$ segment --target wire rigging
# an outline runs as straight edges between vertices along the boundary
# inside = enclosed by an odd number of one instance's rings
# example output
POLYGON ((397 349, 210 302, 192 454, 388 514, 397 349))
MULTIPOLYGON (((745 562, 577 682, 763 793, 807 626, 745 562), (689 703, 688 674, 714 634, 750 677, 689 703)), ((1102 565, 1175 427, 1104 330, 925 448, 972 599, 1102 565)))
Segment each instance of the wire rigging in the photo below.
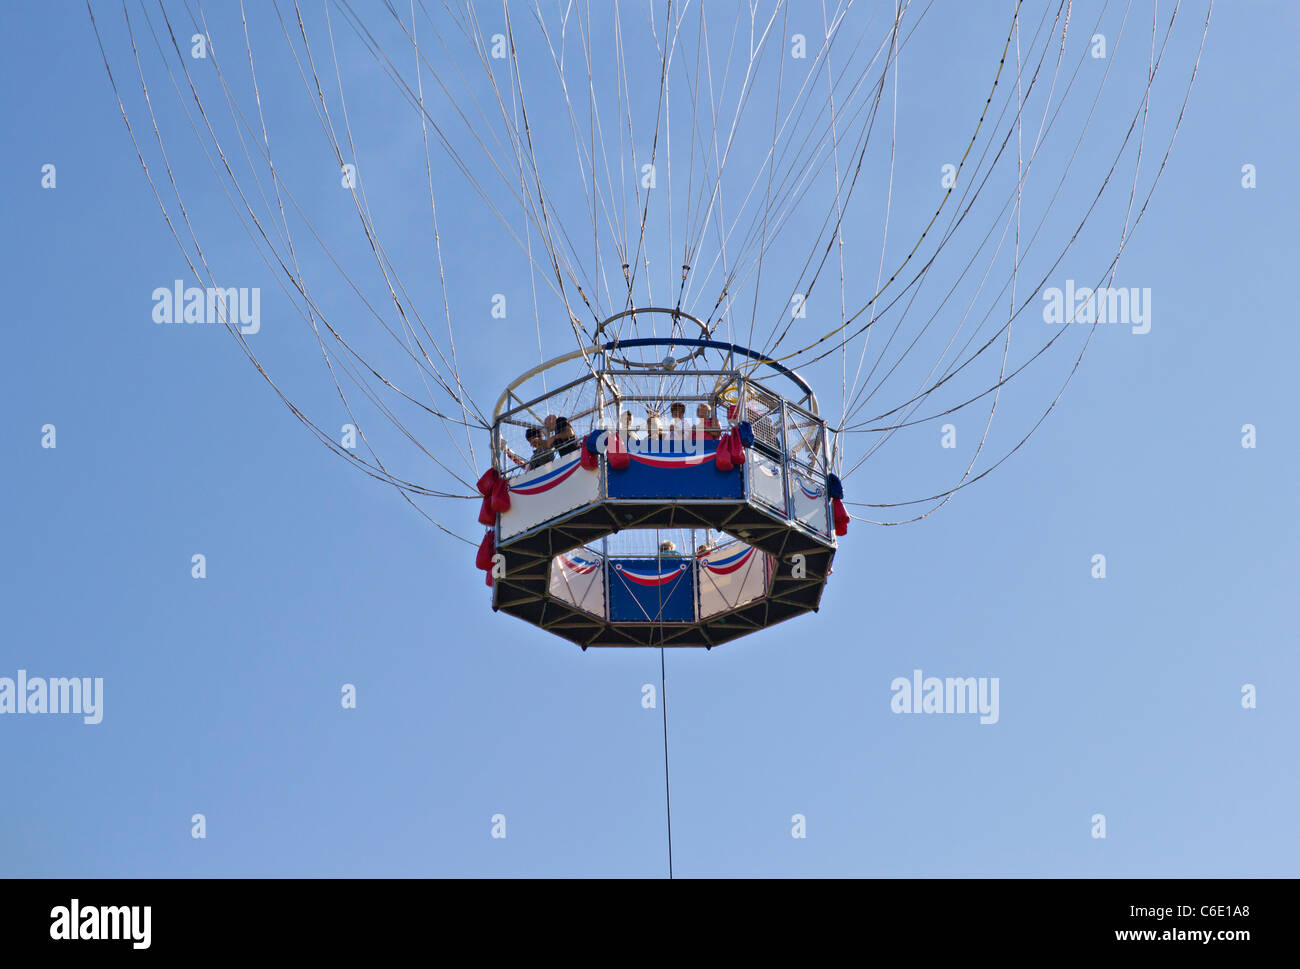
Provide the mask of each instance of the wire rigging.
MULTIPOLYGON (((316 14, 298 0, 236 6, 212 23, 200 0, 179 0, 208 49, 203 61, 185 56, 166 0, 121 2, 121 39, 110 42, 90 0, 86 6, 118 109, 156 205, 193 278, 219 290, 222 274, 205 239, 217 238, 170 128, 189 129, 195 174, 206 166, 222 191, 234 232, 244 237, 304 331, 332 402, 301 396, 262 359, 262 345, 222 319, 241 351, 298 421, 332 452, 397 491, 440 529, 467 542, 415 499, 474 499, 488 417, 475 401, 484 340, 469 342, 457 294, 463 245, 445 194, 467 188, 525 266, 539 363, 567 331, 583 373, 596 375, 598 341, 659 334, 660 316, 637 308, 670 307, 667 337, 687 336, 686 320, 701 319, 703 335, 741 336, 769 362, 790 364, 839 384, 828 465, 848 479, 908 431, 977 407, 982 427, 954 480, 893 501, 860 494, 855 508, 928 508, 885 525, 923 518, 1017 452, 1056 404, 1097 332, 1097 320, 1075 341, 1068 325, 1037 338, 1022 318, 1068 254, 1096 257, 1098 285, 1110 285, 1167 165, 1199 68, 1214 3, 1210 0, 1165 150, 1155 164, 1145 142, 1160 126, 1154 93, 1183 62, 1170 55, 1187 0, 1152 6, 1142 74, 1128 74, 1130 0, 1112 17, 1112 0, 1102 0, 1091 29, 1112 39, 1104 65, 1070 44, 1073 0, 1014 0, 1005 32, 993 25, 1001 52, 954 144, 954 174, 931 204, 903 205, 901 163, 910 150, 900 58, 919 65, 944 23, 929 16, 934 0, 878 5, 822 0, 814 18, 793 3, 749 4, 716 29, 702 1, 670 0, 630 19, 618 3, 530 0, 525 18, 465 0, 384 0, 378 19, 350 0, 322 0, 316 14), (388 170, 403 168, 377 141, 374 121, 391 105, 409 114, 427 212, 416 246, 394 244, 388 170), (1069 367, 1052 403, 1000 457, 983 457, 1011 404, 1003 388, 1057 360, 1069 367), (292 167, 322 162, 344 174, 352 222, 349 235, 292 167), (319 140, 298 145, 276 133, 285 113, 296 113, 319 140), (139 90, 130 104, 111 63, 119 42, 139 90), (1115 208, 1115 229, 1097 259, 1092 225, 1115 208), (357 447, 345 446, 325 427, 341 419, 356 431, 357 447), (1102 108, 1121 76, 1134 97, 1102 108), (819 307, 807 318, 791 310, 791 293, 806 307, 815 291, 819 307), (1123 119, 1097 132, 1100 117, 1123 119)), ((686 395, 688 379, 637 347, 627 358, 652 373, 664 400, 686 395)), ((575 414, 583 402, 568 390, 558 399, 575 414)))

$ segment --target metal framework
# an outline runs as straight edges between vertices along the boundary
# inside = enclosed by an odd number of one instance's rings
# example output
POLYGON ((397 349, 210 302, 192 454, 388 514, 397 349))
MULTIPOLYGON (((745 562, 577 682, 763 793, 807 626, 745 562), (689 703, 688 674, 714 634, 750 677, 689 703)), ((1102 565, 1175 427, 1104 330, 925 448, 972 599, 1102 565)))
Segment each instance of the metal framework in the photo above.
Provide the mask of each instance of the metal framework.
POLYGON ((806 612, 817 610, 836 549, 826 484, 829 441, 812 388, 796 373, 746 347, 700 338, 614 340, 557 357, 521 375, 502 392, 493 416, 494 465, 502 472, 502 424, 517 424, 543 401, 592 382, 591 405, 580 414, 599 416, 604 427, 616 426, 604 418, 612 405, 615 415, 627 398, 619 392, 619 378, 647 373, 647 368, 611 358, 617 350, 658 346, 688 350, 688 356, 663 366, 666 372, 685 362, 686 375, 721 378, 737 389, 737 425, 757 400, 765 407, 764 434, 755 434, 743 464, 726 473, 709 470, 719 484, 715 496, 676 494, 672 472, 665 475, 663 493, 631 495, 623 484, 627 472, 612 469, 604 452, 595 471, 577 470, 585 492, 576 505, 520 528, 498 514, 494 539, 505 566, 493 583, 492 606, 582 646, 673 646, 710 648, 806 612), (718 614, 705 617, 697 604, 692 621, 667 621, 652 615, 644 621, 615 621, 610 618, 610 582, 620 556, 610 553, 606 539, 626 530, 713 528, 765 553, 765 595, 718 614), (554 560, 575 550, 600 556, 606 615, 597 615, 551 593, 554 560), (539 396, 526 400, 515 392, 532 377, 582 356, 592 360, 592 372, 539 396), (795 403, 750 376, 761 365, 792 382, 799 392, 795 403), (709 349, 725 354, 722 368, 696 370, 688 365, 709 349), (799 427, 798 441, 788 440, 793 426, 799 427))

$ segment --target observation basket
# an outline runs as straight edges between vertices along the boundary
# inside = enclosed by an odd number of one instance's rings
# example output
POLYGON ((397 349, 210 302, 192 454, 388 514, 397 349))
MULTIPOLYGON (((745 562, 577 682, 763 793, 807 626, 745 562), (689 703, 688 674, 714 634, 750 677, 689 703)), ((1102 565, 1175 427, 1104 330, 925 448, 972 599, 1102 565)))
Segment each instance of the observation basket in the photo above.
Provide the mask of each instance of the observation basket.
POLYGON ((814 392, 798 374, 748 348, 708 339, 705 324, 679 311, 646 307, 619 316, 664 313, 698 324, 705 336, 611 340, 549 360, 512 381, 496 403, 492 432, 493 467, 480 478, 480 522, 488 527, 476 561, 492 590, 492 606, 586 648, 590 646, 712 647, 818 608, 837 546, 848 525, 839 479, 829 471, 829 438, 814 392), (548 373, 577 361, 583 374, 551 390, 544 387, 548 373))

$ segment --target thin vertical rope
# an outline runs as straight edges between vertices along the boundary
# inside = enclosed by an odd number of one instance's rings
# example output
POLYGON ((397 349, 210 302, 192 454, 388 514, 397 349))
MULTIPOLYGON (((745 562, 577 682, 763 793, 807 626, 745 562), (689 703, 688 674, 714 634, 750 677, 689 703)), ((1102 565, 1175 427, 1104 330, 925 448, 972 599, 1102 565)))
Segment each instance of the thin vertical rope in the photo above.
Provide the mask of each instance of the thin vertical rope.
POLYGON ((673 878, 670 779, 667 722, 666 679, 664 649, 664 635, 661 617, 661 686, 660 697, 663 714, 664 759, 665 767, 665 786, 668 848, 669 878, 673 878))

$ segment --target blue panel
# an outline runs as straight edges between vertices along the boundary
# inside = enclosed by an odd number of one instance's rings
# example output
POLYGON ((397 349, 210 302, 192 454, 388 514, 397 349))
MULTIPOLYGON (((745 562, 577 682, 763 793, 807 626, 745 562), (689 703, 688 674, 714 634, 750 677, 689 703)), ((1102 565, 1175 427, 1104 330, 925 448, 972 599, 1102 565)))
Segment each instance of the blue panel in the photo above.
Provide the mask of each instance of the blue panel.
POLYGON ((743 468, 734 468, 729 472, 719 471, 715 463, 716 442, 705 442, 701 452, 684 453, 679 449, 643 449, 631 452, 629 466, 623 470, 608 469, 608 494, 610 498, 717 499, 742 499, 744 495, 743 468))
POLYGON ((609 563, 609 617, 611 622, 695 622, 694 560, 688 557, 664 557, 660 558, 610 558, 609 563))

